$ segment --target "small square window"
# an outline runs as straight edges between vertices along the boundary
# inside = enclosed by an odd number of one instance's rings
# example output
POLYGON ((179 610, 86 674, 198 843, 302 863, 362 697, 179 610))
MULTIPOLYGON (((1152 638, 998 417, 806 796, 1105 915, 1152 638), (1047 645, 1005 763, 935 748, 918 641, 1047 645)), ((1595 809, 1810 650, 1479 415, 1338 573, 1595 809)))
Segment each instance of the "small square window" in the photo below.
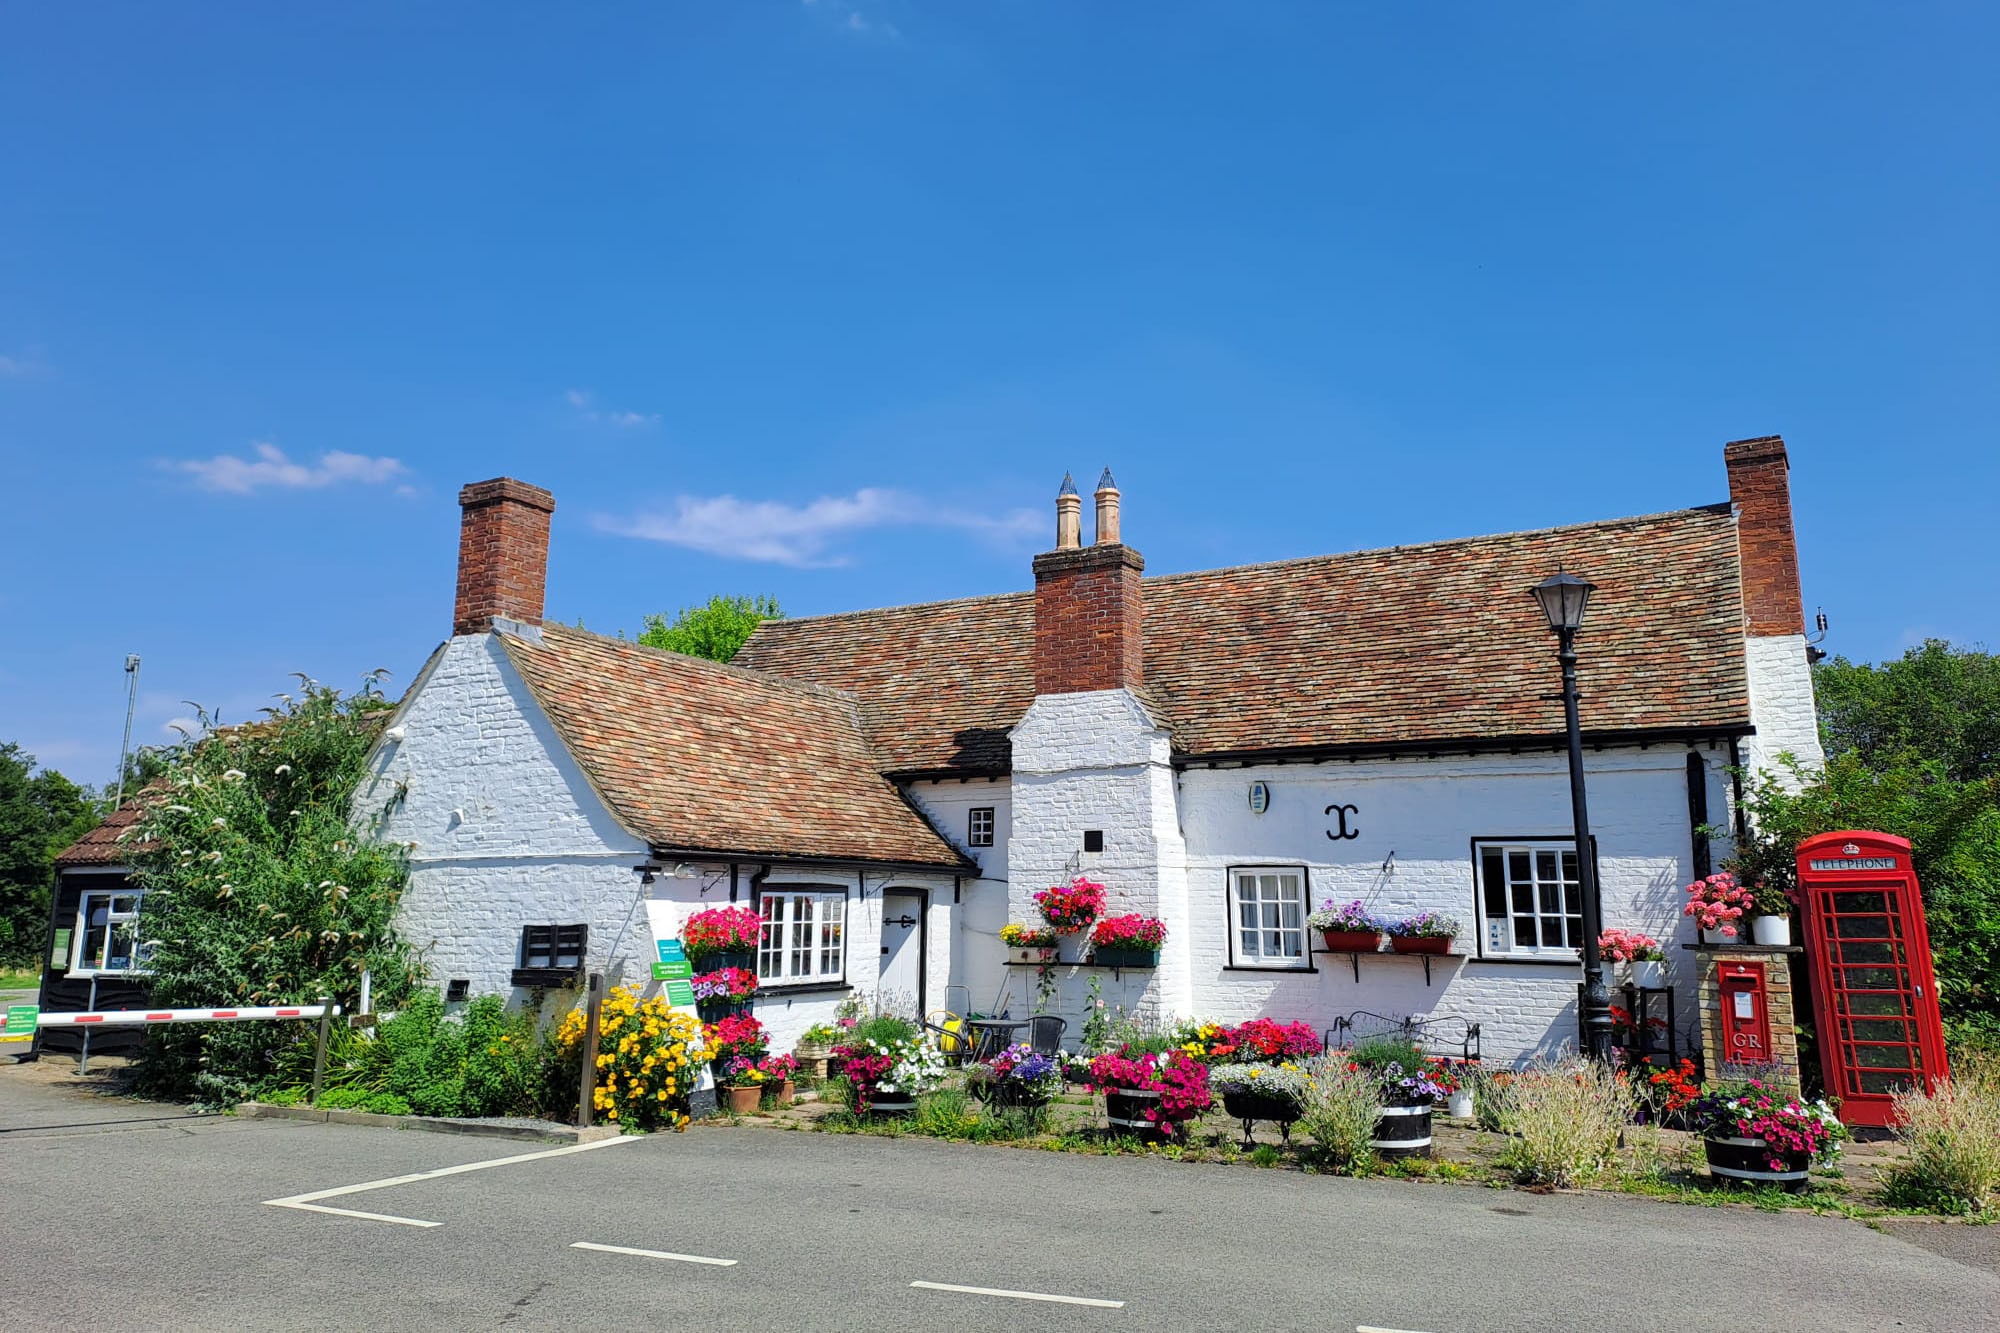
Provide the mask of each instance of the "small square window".
POLYGON ((994 807, 976 807, 969 810, 968 837, 968 844, 973 847, 990 847, 994 845, 995 811, 994 807))
POLYGON ((1102 830, 1086 830, 1083 835, 1083 851, 1087 853, 1102 853, 1104 849, 1104 834, 1102 830))
POLYGON ((511 983, 518 986, 567 986, 580 980, 587 953, 588 926, 584 924, 532 925, 523 926, 517 964, 511 983))

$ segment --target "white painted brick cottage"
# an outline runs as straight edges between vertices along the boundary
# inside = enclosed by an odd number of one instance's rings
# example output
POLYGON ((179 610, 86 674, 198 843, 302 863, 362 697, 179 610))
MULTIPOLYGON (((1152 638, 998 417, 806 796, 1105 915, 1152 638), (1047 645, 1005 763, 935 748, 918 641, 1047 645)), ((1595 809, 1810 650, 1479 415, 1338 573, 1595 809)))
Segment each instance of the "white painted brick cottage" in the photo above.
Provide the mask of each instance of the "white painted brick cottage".
MULTIPOLYGON (((1783 442, 1772 436, 1725 447, 1731 502, 1628 519, 1148 579, 1119 534, 1120 497, 1107 472, 1096 493, 1096 541, 1081 544, 1080 499, 1067 483, 1058 499, 1057 549, 1035 558, 1033 592, 765 623, 730 667, 542 623, 550 495, 510 478, 465 487, 456 631, 426 665, 378 746, 361 804, 396 803, 385 836, 416 844, 402 924, 440 979, 481 992, 571 980, 581 967, 641 980, 651 951, 644 901, 754 904, 767 920, 757 1011, 783 1045, 853 992, 932 1009, 954 1002, 1024 1015, 1037 1004, 1033 969, 1006 965, 999 927, 1034 917, 1032 893, 1081 872, 1108 885, 1112 909, 1162 917, 1170 932, 1157 970, 1059 966, 1051 1008, 1078 1025, 1092 974, 1110 1003, 1163 1014, 1302 1019, 1322 1028, 1347 1012, 1454 1015, 1482 1023, 1488 1059, 1522 1060, 1575 1040, 1578 908, 1554 644, 1527 589, 1561 565, 1599 585, 1579 641, 1591 810, 1606 922, 1685 942, 1680 889, 1726 852, 1701 827, 1732 828, 1740 805, 1732 768, 1818 754, 1783 442), (1451 958, 1325 955, 1302 920, 1314 904, 1357 897, 1383 916, 1437 909, 1466 923, 1451 958)), ((1693 969, 1670 947, 1672 978, 1690 1015, 1693 969)))

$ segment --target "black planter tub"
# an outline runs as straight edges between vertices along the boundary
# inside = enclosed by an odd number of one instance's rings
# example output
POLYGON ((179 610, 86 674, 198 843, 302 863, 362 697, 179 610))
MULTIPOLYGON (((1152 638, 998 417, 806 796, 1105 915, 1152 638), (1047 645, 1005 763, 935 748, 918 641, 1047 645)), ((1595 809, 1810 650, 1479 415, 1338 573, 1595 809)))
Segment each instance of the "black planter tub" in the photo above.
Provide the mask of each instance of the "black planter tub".
POLYGON ((1431 1100, 1411 1101, 1396 1099, 1379 1105, 1374 1137, 1370 1145, 1382 1159, 1391 1160, 1430 1156, 1432 1146, 1432 1104, 1431 1100))
POLYGON ((1221 1095, 1225 1113, 1243 1123, 1245 1145, 1250 1144, 1253 1122, 1261 1120, 1276 1124, 1284 1141, 1288 1143, 1290 1127, 1299 1118, 1300 1108, 1291 1098, 1246 1090, 1236 1091, 1224 1090, 1221 1095))
POLYGON ((1792 1193, 1802 1193, 1809 1187, 1810 1153, 1773 1150, 1764 1139, 1741 1137, 1709 1137, 1704 1139, 1704 1148, 1710 1175, 1723 1182, 1751 1185, 1772 1185, 1792 1193), (1773 1169, 1771 1162, 1774 1156, 1783 1163, 1781 1168, 1773 1169))

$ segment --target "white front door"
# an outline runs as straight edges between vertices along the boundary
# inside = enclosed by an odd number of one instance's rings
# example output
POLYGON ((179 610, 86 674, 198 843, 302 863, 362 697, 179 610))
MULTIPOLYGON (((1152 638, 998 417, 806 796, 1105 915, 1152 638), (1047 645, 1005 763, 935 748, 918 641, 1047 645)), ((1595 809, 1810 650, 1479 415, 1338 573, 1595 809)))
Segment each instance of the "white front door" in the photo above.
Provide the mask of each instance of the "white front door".
POLYGON ((891 891, 883 894, 880 971, 876 1001, 881 1008, 919 1016, 923 1014, 924 895, 891 891))

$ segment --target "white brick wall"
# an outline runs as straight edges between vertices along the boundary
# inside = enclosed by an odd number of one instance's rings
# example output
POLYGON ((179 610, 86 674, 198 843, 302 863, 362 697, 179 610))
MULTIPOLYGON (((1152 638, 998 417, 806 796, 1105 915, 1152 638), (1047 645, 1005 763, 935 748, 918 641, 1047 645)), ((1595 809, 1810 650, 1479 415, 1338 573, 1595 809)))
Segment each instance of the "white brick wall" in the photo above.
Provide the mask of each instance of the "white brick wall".
MULTIPOLYGON (((431 985, 467 978, 472 994, 501 993, 521 1002, 527 993, 511 987, 522 925, 584 923, 590 926, 588 969, 605 972, 608 986, 640 981, 650 992, 653 945, 642 895, 679 902, 692 909, 729 903, 731 868, 727 862, 698 862, 693 880, 660 875, 648 890, 636 869, 651 858, 646 842, 626 830, 596 795, 493 635, 471 635, 447 641, 426 667, 391 724, 403 737, 379 742, 354 805, 364 820, 391 804, 378 836, 416 844, 398 928, 425 955, 431 985)), ((849 890, 847 981, 865 997, 873 997, 879 969, 882 888, 918 888, 930 892, 927 985, 935 1008, 949 979, 955 922, 950 876, 867 874, 865 883, 853 870, 805 866, 770 872, 765 885, 820 884, 849 890)), ((772 1032, 773 1050, 789 1050, 807 1025, 830 1020, 844 993, 824 991, 759 999, 756 1011, 772 1032)), ((752 904, 751 876, 765 866, 745 860, 735 867, 740 902, 752 904)), ((550 1008, 566 1007, 575 997, 558 994, 550 1008)))
POLYGON ((1753 771, 1770 770, 1789 788, 1797 785, 1777 761, 1786 752, 1798 758, 1809 772, 1825 765, 1817 727, 1816 704, 1803 635, 1746 637, 1745 648, 1751 718, 1757 734, 1746 739, 1743 748, 1745 765, 1753 771))
POLYGON ((943 985, 955 984, 965 989, 949 1003, 990 1013, 997 1009, 996 998, 1002 995, 1018 970, 1005 968, 998 930, 1009 920, 1008 861, 1012 815, 1010 782, 1002 778, 961 781, 911 783, 907 790, 911 800, 947 838, 981 865, 980 878, 964 880, 954 930, 932 934, 933 961, 942 950, 947 956, 947 975, 932 989, 932 1007, 947 1007, 943 985), (991 847, 972 847, 967 844, 969 811, 976 807, 994 808, 994 841, 991 847))

